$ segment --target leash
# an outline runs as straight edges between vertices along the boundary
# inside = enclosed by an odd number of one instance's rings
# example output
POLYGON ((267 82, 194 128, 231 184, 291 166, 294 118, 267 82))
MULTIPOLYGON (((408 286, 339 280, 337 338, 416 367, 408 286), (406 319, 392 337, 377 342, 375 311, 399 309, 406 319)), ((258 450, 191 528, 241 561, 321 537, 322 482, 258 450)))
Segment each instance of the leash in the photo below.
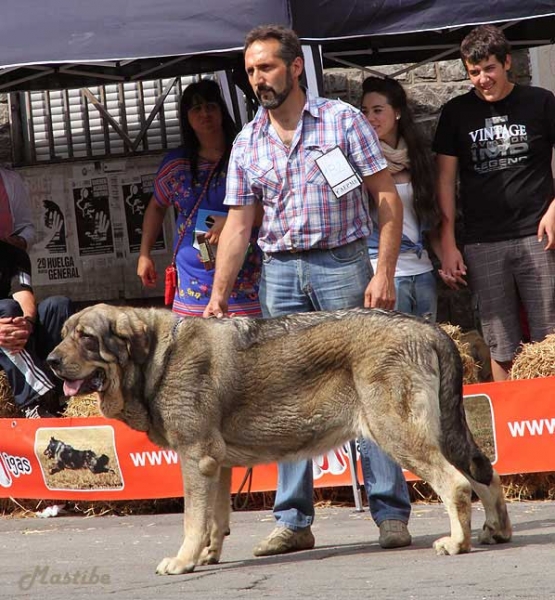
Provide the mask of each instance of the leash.
POLYGON ((245 475, 233 500, 233 510, 243 510, 247 507, 249 500, 251 497, 251 492, 253 473, 253 468, 251 467, 246 470, 245 475), (247 482, 248 480, 248 485, 245 497, 239 502, 239 496, 242 492, 243 488, 247 482))

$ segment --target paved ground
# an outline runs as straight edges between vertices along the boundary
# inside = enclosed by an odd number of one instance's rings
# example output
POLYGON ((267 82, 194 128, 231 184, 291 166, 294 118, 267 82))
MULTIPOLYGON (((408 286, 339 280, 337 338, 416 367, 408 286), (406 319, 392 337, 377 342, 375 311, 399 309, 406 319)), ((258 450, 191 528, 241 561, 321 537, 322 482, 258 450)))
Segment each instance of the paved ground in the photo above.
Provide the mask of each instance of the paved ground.
MULTIPOLYGON (((272 529, 273 523, 270 511, 233 513, 232 531, 224 550, 223 562, 219 565, 199 568, 191 575, 164 577, 155 575, 154 570, 160 558, 175 553, 181 541, 181 516, 177 514, 123 517, 96 517, 70 516, 45 519, 0 519, 0 598, 94 599, 167 600, 290 599, 347 600, 352 598, 388 600, 428 600, 555 599, 555 503, 516 503, 509 506, 515 532, 512 544, 493 547, 476 547, 470 554, 453 557, 436 557, 431 548, 434 539, 446 533, 449 524, 442 505, 414 505, 410 526, 414 541, 410 548, 384 551, 377 545, 377 530, 367 512, 357 513, 351 508, 327 508, 318 510, 314 531, 318 545, 314 550, 286 556, 254 559, 251 548, 272 529)), ((473 515, 474 531, 479 528, 483 519, 482 507, 476 503, 473 515)))

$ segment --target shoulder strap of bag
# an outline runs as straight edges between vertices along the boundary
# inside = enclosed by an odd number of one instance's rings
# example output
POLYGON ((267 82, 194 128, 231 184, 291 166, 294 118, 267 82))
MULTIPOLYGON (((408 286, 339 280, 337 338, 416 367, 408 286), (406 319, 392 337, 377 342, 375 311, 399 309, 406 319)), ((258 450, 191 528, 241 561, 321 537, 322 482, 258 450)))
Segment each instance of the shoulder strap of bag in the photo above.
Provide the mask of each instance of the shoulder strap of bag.
POLYGON ((186 220, 183 228, 179 235, 179 237, 173 253, 171 264, 175 265, 177 253, 185 235, 192 222, 192 219, 207 191, 211 180, 217 167, 221 163, 221 159, 212 166, 212 167, 205 182, 202 190, 188 216, 186 220))

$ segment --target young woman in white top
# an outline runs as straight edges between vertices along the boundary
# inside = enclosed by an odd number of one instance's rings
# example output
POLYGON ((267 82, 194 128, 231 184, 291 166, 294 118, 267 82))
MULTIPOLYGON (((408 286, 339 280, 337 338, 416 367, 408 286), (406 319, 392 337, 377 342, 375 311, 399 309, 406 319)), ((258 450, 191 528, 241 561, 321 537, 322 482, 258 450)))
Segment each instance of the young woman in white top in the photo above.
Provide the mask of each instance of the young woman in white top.
MULTIPOLYGON (((365 79, 363 83, 361 110, 375 130, 402 201, 404 210, 402 243, 395 274, 396 296, 396 310, 425 317, 435 322, 437 311, 437 289, 434 268, 424 244, 424 236, 428 234, 428 241, 433 244, 437 238, 433 234, 439 225, 440 215, 435 192, 434 162, 430 151, 415 123, 407 101, 405 90, 399 82, 390 78, 381 78, 372 76, 365 79)), ((368 240, 369 255, 375 272, 377 263, 378 227, 374 222, 374 231, 368 240)))

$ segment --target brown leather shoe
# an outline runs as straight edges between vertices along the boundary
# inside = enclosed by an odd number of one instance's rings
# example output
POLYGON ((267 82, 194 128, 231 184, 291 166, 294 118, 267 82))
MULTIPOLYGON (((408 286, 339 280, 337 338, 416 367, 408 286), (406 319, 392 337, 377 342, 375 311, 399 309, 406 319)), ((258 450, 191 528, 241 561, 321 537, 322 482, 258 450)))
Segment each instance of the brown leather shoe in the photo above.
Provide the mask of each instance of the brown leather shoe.
POLYGON ((294 530, 284 527, 278 526, 257 546, 253 550, 254 556, 267 556, 276 555, 298 551, 312 549, 316 543, 310 527, 294 530))
POLYGON ((412 540, 411 536, 405 523, 398 520, 384 520, 379 526, 380 533, 379 540, 380 546, 385 549, 398 548, 408 546, 411 544, 412 540))

